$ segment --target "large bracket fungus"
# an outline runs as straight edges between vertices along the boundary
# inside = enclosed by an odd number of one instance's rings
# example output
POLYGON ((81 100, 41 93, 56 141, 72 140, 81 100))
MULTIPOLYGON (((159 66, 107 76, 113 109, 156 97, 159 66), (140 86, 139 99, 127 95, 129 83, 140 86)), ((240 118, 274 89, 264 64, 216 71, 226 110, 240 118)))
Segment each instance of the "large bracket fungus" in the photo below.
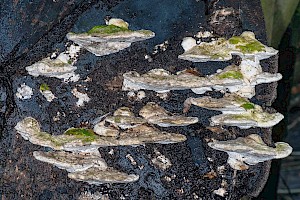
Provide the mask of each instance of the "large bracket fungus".
POLYGON ((217 150, 226 152, 228 155, 228 163, 233 169, 238 170, 245 170, 249 168, 248 164, 249 165, 254 165, 258 163, 273 159, 277 159, 284 158, 291 154, 293 148, 288 144, 283 142, 279 142, 275 143, 275 148, 267 146, 259 135, 255 134, 252 134, 244 138, 240 137, 234 140, 220 141, 214 140, 213 142, 207 143, 210 147, 217 150))
POLYGON ((134 31, 128 29, 128 23, 120 19, 113 18, 108 21, 107 25, 102 25, 96 26, 91 29, 85 33, 78 33, 80 34, 72 33, 68 33, 67 38, 72 41, 86 49, 97 56, 101 56, 110 54, 115 53, 121 50, 130 47, 131 43, 144 40, 149 39, 155 36, 154 32, 147 30, 142 30, 134 31))
POLYGON ((147 143, 173 143, 182 142, 186 140, 185 136, 180 134, 170 133, 164 132, 152 127, 144 125, 132 128, 120 133, 117 137, 98 135, 92 130, 88 129, 80 128, 71 128, 66 131, 61 135, 54 136, 48 133, 41 131, 38 121, 31 117, 27 117, 18 123, 15 128, 20 135, 26 140, 28 140, 32 143, 38 145, 51 148, 57 150, 62 150, 76 152, 92 152, 96 151, 99 147, 112 146, 129 145, 134 146, 139 145, 143 145, 147 143))
POLYGON ((282 77, 280 73, 272 74, 265 72, 263 73, 260 65, 247 60, 242 62, 240 66, 231 65, 221 70, 219 70, 214 74, 203 77, 191 73, 187 70, 181 71, 176 74, 172 74, 164 69, 154 69, 142 75, 134 71, 123 74, 124 79, 123 84, 123 90, 152 90, 161 93, 168 92, 171 90, 181 90, 190 89, 197 94, 202 94, 213 89, 220 91, 224 91, 228 90, 230 92, 235 93, 243 97, 252 98, 255 94, 255 86, 262 83, 268 83, 280 80, 282 77))
POLYGON ((261 127, 266 128, 271 127, 275 125, 281 121, 285 117, 279 113, 275 113, 271 114, 263 111, 263 109, 258 105, 251 103, 248 99, 240 97, 236 95, 231 94, 227 94, 222 98, 216 99, 209 97, 193 98, 189 98, 185 101, 184 106, 184 112, 187 112, 189 108, 192 104, 201 107, 212 110, 222 111, 220 112, 224 113, 219 115, 211 117, 211 126, 218 125, 237 126, 243 129, 247 129, 251 127, 261 127))
POLYGON ((253 32, 245 31, 239 36, 234 36, 227 40, 224 38, 220 38, 214 41, 208 42, 202 42, 198 45, 194 42, 189 41, 194 39, 189 37, 189 40, 184 39, 182 45, 185 51, 182 55, 178 55, 180 59, 188 60, 194 62, 220 61, 226 61, 232 59, 232 55, 237 55, 244 59, 253 58, 258 61, 264 59, 268 58, 278 53, 278 51, 274 49, 263 44, 256 39, 253 32), (187 40, 189 45, 187 45, 187 40))

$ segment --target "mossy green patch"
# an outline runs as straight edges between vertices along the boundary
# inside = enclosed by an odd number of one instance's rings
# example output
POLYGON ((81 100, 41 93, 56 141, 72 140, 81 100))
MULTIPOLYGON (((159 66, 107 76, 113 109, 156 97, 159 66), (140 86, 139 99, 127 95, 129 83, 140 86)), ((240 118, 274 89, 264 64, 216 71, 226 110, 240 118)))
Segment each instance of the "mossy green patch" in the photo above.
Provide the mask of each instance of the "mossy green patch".
POLYGON ((256 41, 252 42, 251 42, 244 45, 238 45, 235 47, 239 49, 243 52, 241 53, 249 53, 260 52, 265 50, 265 47, 263 45, 256 41))
POLYGON ((250 103, 245 103, 240 106, 247 110, 254 109, 255 108, 254 104, 250 103))
POLYGON ((39 139, 45 141, 49 141, 53 144, 58 147, 58 146, 62 146, 64 143, 64 141, 58 139, 54 136, 51 135, 51 134, 44 132, 40 132, 38 135, 39 139))
POLYGON ((97 137, 97 135, 92 131, 94 130, 82 128, 71 128, 67 130, 64 134, 65 135, 75 136, 76 138, 80 139, 84 142, 90 142, 94 141, 97 137))
POLYGON ((96 26, 91 29, 86 33, 91 34, 112 34, 120 32, 130 32, 132 31, 123 27, 119 27, 114 25, 98 25, 100 26, 96 26))
POLYGON ((45 91, 49 91, 50 90, 49 86, 45 83, 42 83, 40 86, 40 91, 44 92, 45 91))
POLYGON ((264 45, 263 45, 258 41, 254 39, 245 37, 238 36, 234 36, 228 40, 229 43, 235 45, 236 48, 240 49, 242 53, 251 53, 258 52, 266 50, 265 49, 264 45))
POLYGON ((241 72, 239 71, 227 71, 225 72, 217 75, 217 77, 220 79, 243 79, 243 76, 241 72))
POLYGON ((230 44, 237 44, 242 42, 244 40, 239 36, 234 36, 232 37, 228 40, 230 44))

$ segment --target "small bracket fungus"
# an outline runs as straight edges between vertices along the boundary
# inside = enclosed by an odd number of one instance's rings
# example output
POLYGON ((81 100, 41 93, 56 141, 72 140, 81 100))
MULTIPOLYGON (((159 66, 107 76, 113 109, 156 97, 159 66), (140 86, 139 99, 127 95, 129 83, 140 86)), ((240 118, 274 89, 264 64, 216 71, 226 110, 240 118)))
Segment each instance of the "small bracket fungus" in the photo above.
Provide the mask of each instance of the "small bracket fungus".
POLYGON ((244 138, 240 137, 234 140, 220 141, 215 140, 215 141, 208 143, 210 147, 217 150, 226 152, 228 155, 228 163, 233 169, 238 170, 245 170, 249 168, 248 164, 249 165, 254 165, 258 163, 273 159, 277 159, 284 158, 291 154, 293 148, 288 144, 283 142, 279 142, 275 143, 275 148, 267 146, 259 135, 255 134, 252 134, 244 138))
POLYGON ((277 54, 278 51, 259 42, 255 37, 254 32, 245 31, 239 36, 234 36, 228 40, 224 38, 220 38, 217 40, 209 42, 202 42, 198 45, 194 45, 194 43, 190 42, 190 46, 187 45, 186 38, 183 39, 182 46, 185 50, 183 54, 178 56, 181 59, 188 60, 194 62, 220 61, 226 61, 232 59, 232 55, 238 55, 243 59, 252 57, 256 60, 260 60, 265 59, 277 54))
POLYGON ((266 128, 271 127, 275 125, 281 121, 285 117, 279 113, 274 113, 272 114, 264 112, 260 106, 249 102, 246 98, 243 98, 236 95, 231 94, 227 95, 220 99, 215 99, 210 97, 194 98, 189 98, 185 101, 184 106, 184 112, 187 112, 189 108, 192 104, 201 107, 212 110, 215 110, 223 112, 223 114, 211 117, 211 125, 213 126, 218 125, 237 126, 243 129, 247 129, 251 127, 259 127, 266 128))
POLYGON ((199 122, 197 117, 187 117, 179 115, 174 115, 170 113, 160 106, 153 102, 149 102, 139 111, 139 115, 145 118, 146 119, 148 123, 155 124, 162 127, 177 126, 185 126, 199 122))
POLYGON ((135 117, 134 115, 128 107, 122 107, 118 109, 113 113, 113 116, 109 116, 105 118, 105 121, 110 123, 113 125, 122 129, 126 129, 135 127, 140 125, 146 123, 146 120, 142 119, 143 118, 135 117))
POLYGON ((16 97, 22 100, 30 99, 32 97, 33 93, 33 92, 32 88, 28 86, 24 83, 17 89, 16 97))
POLYGON ((26 67, 26 69, 30 75, 34 76, 35 77, 42 76, 51 77, 55 77, 60 79, 64 79, 64 81, 66 81, 70 80, 75 82, 79 80, 79 77, 74 72, 77 68, 69 63, 70 58, 69 57, 66 53, 62 53, 55 59, 50 59, 49 57, 45 58, 40 61, 37 62, 30 66, 26 67))
POLYGON ((102 25, 96 26, 91 29, 85 33, 81 33, 77 34, 73 33, 68 33, 67 38, 72 41, 86 49, 97 56, 101 56, 106 55, 117 52, 130 46, 132 42, 135 42, 145 40, 153 37, 156 35, 152 31, 146 30, 142 30, 134 31, 128 29, 128 23, 121 19, 112 18, 108 21, 107 25, 102 25))
POLYGON ((129 145, 134 146, 139 145, 143 145, 147 143, 159 143, 164 144, 182 142, 186 140, 185 136, 180 134, 170 133, 158 130, 156 128, 144 125, 137 126, 122 132, 116 137, 100 135, 95 134, 93 130, 82 128, 71 128, 66 131, 61 135, 54 136, 48 133, 41 131, 38 121, 30 117, 28 117, 17 123, 15 128, 20 135, 26 140, 28 140, 32 143, 38 145, 51 148, 55 150, 62 150, 76 152, 94 152, 100 147, 112 146, 129 145))
POLYGON ((45 97, 48 102, 52 102, 54 98, 55 99, 56 97, 55 96, 51 91, 48 85, 44 83, 40 85, 40 90, 41 94, 45 97))

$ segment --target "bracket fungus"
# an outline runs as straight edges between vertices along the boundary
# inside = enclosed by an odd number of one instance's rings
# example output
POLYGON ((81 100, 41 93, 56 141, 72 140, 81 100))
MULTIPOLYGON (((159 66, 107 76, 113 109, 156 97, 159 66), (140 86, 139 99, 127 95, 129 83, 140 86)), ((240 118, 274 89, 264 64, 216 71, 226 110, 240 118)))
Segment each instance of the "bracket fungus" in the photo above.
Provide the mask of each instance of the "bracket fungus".
POLYGON ((144 119, 139 117, 135 117, 133 112, 127 107, 122 107, 118 109, 113 113, 113 116, 109 116, 105 118, 105 121, 110 123, 113 125, 122 129, 126 129, 135 127, 140 125, 146 123, 146 119, 145 121, 144 119))
POLYGON ((207 109, 221 111, 223 114, 218 115, 211 118, 211 125, 213 126, 217 125, 238 126, 239 128, 246 129, 253 127, 259 127, 266 128, 271 127, 275 125, 281 121, 285 117, 279 113, 275 113, 271 114, 263 111, 263 109, 258 105, 251 103, 248 99, 240 97, 236 95, 232 94, 228 95, 227 94, 222 98, 216 99, 209 97, 193 98, 189 98, 185 101, 184 106, 184 112, 187 112, 190 106, 193 104, 207 109))
POLYGON ((95 185, 100 185, 106 183, 128 183, 137 181, 140 177, 137 175, 131 174, 127 174, 123 172, 118 171, 114 169, 109 168, 105 170, 95 167, 91 167, 84 171, 80 171, 74 172, 68 174, 68 177, 77 181, 82 181, 95 185))
POLYGON ((134 146, 139 145, 143 145, 147 143, 160 143, 164 144, 182 142, 186 140, 186 138, 184 135, 172 133, 161 131, 153 127, 142 125, 135 127, 119 133, 116 137, 109 136, 97 135, 94 131, 90 129, 80 128, 71 128, 66 131, 61 135, 55 136, 45 132, 41 132, 40 126, 37 120, 30 117, 28 117, 17 123, 15 127, 17 131, 25 140, 29 140, 31 143, 42 146, 51 148, 55 150, 62 150, 76 152, 94 152, 100 147, 112 146, 129 145, 134 146))
POLYGON ((149 39, 155 36, 154 32, 147 30, 139 30, 135 31, 128 29, 128 23, 121 19, 112 18, 108 21, 107 25, 102 25, 96 26, 91 29, 85 33, 78 33, 80 34, 72 33, 68 33, 67 38, 72 41, 86 49, 97 56, 102 56, 110 54, 115 53, 121 50, 130 47, 131 43, 144 40, 149 39))
POLYGON ((135 71, 131 71, 123 74, 124 79, 123 84, 123 90, 139 90, 143 89, 148 90, 152 90, 161 93, 169 92, 171 90, 186 90, 184 89, 200 90, 197 92, 203 93, 211 88, 205 88, 205 86, 210 83, 206 77, 201 77, 187 71, 187 70, 179 72, 175 75, 163 69, 153 69, 146 73, 141 75, 135 71))
POLYGON ((214 41, 208 42, 202 42, 198 45, 194 42, 190 41, 194 38, 183 39, 182 46, 185 51, 181 56, 180 54, 178 58, 195 62, 220 61, 226 61, 232 59, 232 55, 239 55, 242 59, 253 58, 258 61, 264 59, 268 58, 278 53, 278 51, 274 49, 263 44, 256 39, 254 33, 249 31, 245 31, 239 36, 234 36, 227 40, 224 38, 220 38, 214 41))
POLYGON ((104 159, 101 158, 100 154, 95 152, 91 153, 78 153, 62 151, 45 152, 41 151, 33 151, 33 156, 38 160, 52 164, 61 169, 64 169, 69 172, 82 171, 87 170, 87 169, 92 167, 96 167, 100 169, 105 170, 108 168, 106 163, 104 159))
POLYGON ((293 148, 288 144, 283 142, 279 142, 275 143, 275 148, 267 146, 259 135, 255 134, 252 134, 246 137, 240 137, 234 140, 220 141, 214 140, 213 142, 207 143, 210 147, 217 150, 226 152, 228 154, 228 158, 227 162, 233 169, 238 170, 245 170, 249 168, 248 164, 249 165, 254 165, 258 163, 273 159, 277 159, 284 158, 291 154, 293 148))
POLYGON ((30 66, 27 66, 26 69, 30 75, 34 76, 35 77, 42 76, 51 77, 55 77, 60 79, 64 79, 64 81, 66 81, 70 80, 76 82, 79 78, 79 76, 75 74, 76 67, 69 63, 69 56, 65 53, 61 53, 57 58, 53 59, 49 58, 50 57, 45 58, 40 61, 37 62, 30 66))
POLYGON ((185 126, 199 122, 197 117, 187 117, 180 115, 175 115, 170 113, 160 106, 153 102, 149 102, 139 111, 139 115, 143 117, 147 120, 148 123, 155 124, 162 127, 177 126, 185 126))
POLYGON ((105 183, 125 183, 137 181, 140 176, 131 174, 129 175, 127 174, 108 167, 104 159, 101 158, 99 152, 85 153, 79 153, 60 151, 54 152, 50 152, 34 151, 33 156, 38 160, 52 164, 60 169, 64 169, 69 172, 68 175, 69 178, 74 179, 78 181, 83 181, 87 182, 91 184, 99 185, 105 183))

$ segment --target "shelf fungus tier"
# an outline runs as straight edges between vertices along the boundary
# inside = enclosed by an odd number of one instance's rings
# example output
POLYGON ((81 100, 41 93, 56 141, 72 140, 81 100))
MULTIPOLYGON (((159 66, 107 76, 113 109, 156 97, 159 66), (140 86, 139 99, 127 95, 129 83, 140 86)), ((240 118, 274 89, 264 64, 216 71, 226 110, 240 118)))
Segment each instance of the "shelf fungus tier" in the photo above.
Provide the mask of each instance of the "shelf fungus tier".
POLYGON ((274 49, 263 44, 256 39, 253 32, 245 31, 239 36, 234 36, 227 40, 224 38, 220 38, 214 41, 208 42, 202 42, 198 45, 194 42, 192 42, 193 38, 187 38, 183 39, 182 46, 185 51, 181 56, 180 54, 178 58, 195 62, 220 61, 226 61, 232 59, 232 55, 239 55, 242 59, 253 58, 256 60, 260 60, 265 59, 277 54, 279 52, 274 49))
POLYGON ((288 144, 283 142, 279 142, 275 143, 275 148, 267 146, 259 135, 255 134, 252 134, 246 137, 240 137, 234 140, 221 141, 215 140, 213 142, 207 143, 210 147, 217 150, 226 152, 228 154, 228 158, 227 162, 233 169, 240 170, 245 170, 249 168, 248 164, 249 165, 254 165, 258 163, 273 159, 277 159, 284 158, 290 155, 292 151, 292 147, 288 144))
POLYGON ((128 29, 128 23, 120 19, 113 18, 108 21, 107 25, 102 25, 96 26, 91 29, 85 33, 68 33, 67 38, 72 41, 81 46, 90 52, 97 56, 101 56, 108 55, 114 53, 131 46, 131 43, 149 39, 155 36, 155 33, 149 30, 139 30, 135 31, 128 29))
POLYGON ((182 142, 186 140, 185 136, 180 134, 164 132, 157 129, 153 127, 145 125, 138 126, 121 132, 116 136, 113 137, 109 136, 97 135, 94 131, 90 129, 80 128, 71 128, 64 132, 62 135, 54 136, 48 133, 41 131, 38 121, 30 117, 28 117, 17 123, 15 127, 17 131, 25 140, 29 140, 31 143, 42 146, 51 148, 55 150, 62 150, 76 152, 95 152, 99 147, 127 145, 135 146, 138 145, 143 145, 147 143, 160 143, 164 144, 182 142))
POLYGON ((236 126, 243 129, 247 129, 253 127, 259 127, 266 128, 271 127, 275 125, 281 121, 284 117, 281 113, 267 113, 258 105, 251 103, 248 99, 240 97, 236 95, 230 94, 226 94, 223 98, 217 99, 209 97, 193 98, 188 98, 184 103, 184 112, 188 111, 191 105, 195 105, 201 107, 211 110, 221 111, 223 114, 218 115, 211 118, 211 126, 219 125, 236 126))
POLYGON ((141 89, 154 91, 160 93, 168 92, 172 90, 183 90, 190 89, 197 94, 202 94, 208 91, 216 90, 219 91, 235 93, 243 97, 252 98, 255 94, 255 86, 259 84, 274 82, 281 79, 282 75, 278 73, 274 74, 263 72, 259 63, 247 60, 242 62, 240 66, 231 65, 226 67, 222 70, 220 69, 214 74, 206 76, 199 76, 187 70, 181 71, 176 74, 172 74, 164 69, 154 69, 142 75, 134 71, 123 74, 124 79, 123 82, 123 90, 132 90, 136 91, 141 89))

